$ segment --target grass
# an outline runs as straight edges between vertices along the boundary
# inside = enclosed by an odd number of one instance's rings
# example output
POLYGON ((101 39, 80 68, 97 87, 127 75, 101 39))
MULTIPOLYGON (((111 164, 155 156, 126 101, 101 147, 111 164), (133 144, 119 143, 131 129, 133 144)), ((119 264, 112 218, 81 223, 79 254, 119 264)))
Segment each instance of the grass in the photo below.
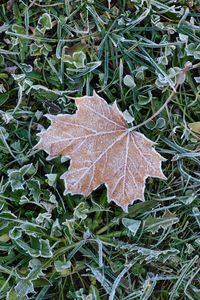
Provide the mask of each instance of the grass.
POLYGON ((0 194, 0 299, 13 300, 73 299, 96 300, 100 299, 151 300, 184 299, 197 300, 200 296, 199 254, 200 240, 199 232, 200 226, 200 182, 199 135, 189 129, 188 123, 200 121, 199 59, 200 23, 200 1, 133 0, 103 1, 84 0, 64 1, 0 1, 0 194), (116 100, 121 110, 128 110, 134 119, 133 124, 137 126, 157 111, 168 98, 180 73, 187 61, 193 64, 185 76, 184 80, 170 104, 153 120, 138 130, 157 143, 156 150, 168 160, 162 166, 168 181, 149 178, 146 187, 144 204, 139 201, 130 207, 127 214, 113 204, 107 204, 105 187, 98 188, 87 200, 79 196, 63 195, 64 187, 60 175, 66 171, 69 162, 62 158, 47 160, 45 152, 32 150, 38 139, 36 134, 49 124, 43 114, 74 113, 76 108, 68 96, 91 95, 94 89, 111 104, 116 100))

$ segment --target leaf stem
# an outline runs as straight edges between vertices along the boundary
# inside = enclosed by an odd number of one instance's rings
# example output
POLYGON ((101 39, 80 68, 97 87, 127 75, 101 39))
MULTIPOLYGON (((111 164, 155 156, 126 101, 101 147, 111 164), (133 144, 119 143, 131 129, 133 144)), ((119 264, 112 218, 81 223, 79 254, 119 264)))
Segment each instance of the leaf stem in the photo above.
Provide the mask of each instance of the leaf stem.
POLYGON ((162 112, 167 106, 174 96, 177 91, 177 89, 179 86, 183 77, 188 70, 191 66, 191 63, 187 62, 184 68, 180 74, 178 78, 175 86, 172 92, 168 98, 165 102, 151 117, 147 119, 143 122, 138 125, 134 126, 129 129, 129 131, 132 131, 137 129, 145 125, 150 121, 152 120, 162 112))

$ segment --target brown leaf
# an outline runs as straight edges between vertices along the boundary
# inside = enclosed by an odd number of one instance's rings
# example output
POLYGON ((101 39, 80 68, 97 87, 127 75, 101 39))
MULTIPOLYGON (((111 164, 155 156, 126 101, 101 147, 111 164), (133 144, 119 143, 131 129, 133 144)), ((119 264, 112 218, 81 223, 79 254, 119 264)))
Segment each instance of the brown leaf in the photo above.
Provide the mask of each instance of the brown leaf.
POLYGON ((190 123, 188 124, 190 129, 196 133, 200 133, 200 122, 192 122, 194 123, 190 123))
POLYGON ((44 150, 51 156, 63 155, 71 158, 71 163, 68 171, 61 176, 65 183, 66 193, 77 194, 81 194, 86 197, 95 189, 102 184, 106 184, 108 196, 108 202, 113 201, 127 212, 129 204, 133 203, 137 199, 144 200, 145 179, 150 176, 165 179, 161 169, 161 162, 166 160, 152 148, 155 143, 148 139, 142 134, 138 132, 130 130, 122 114, 115 103, 109 106, 106 101, 94 92, 93 96, 87 96, 75 98, 75 102, 78 109, 75 115, 47 115, 47 118, 51 120, 52 124, 46 131, 39 133, 40 141, 35 147, 44 150))

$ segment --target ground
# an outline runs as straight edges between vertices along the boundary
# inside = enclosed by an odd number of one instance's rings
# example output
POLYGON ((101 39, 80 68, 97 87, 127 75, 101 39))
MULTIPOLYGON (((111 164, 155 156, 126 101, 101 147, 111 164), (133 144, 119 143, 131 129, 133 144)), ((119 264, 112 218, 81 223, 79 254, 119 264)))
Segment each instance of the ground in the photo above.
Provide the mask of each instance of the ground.
POLYGON ((28 1, 2 0, 0 4, 0 299, 15 300, 35 299, 40 300, 92 299, 157 300, 189 299, 196 300, 200 298, 199 266, 200 228, 200 171, 198 122, 200 118, 199 62, 200 54, 200 0, 189 1, 123 0, 113 1, 90 0, 58 1, 28 1), (94 89, 110 104, 116 101, 119 109, 132 117, 132 125, 137 126, 157 112, 173 91, 178 77, 188 62, 192 65, 182 79, 177 91, 168 105, 158 116, 137 130, 156 143, 155 148, 167 160, 161 165, 167 180, 148 178, 145 191, 145 202, 137 201, 130 206, 127 214, 113 202, 108 204, 106 186, 101 186, 86 199, 79 195, 63 195, 64 185, 60 176, 67 171, 70 162, 64 157, 58 157, 48 160, 46 152, 33 149, 39 139, 36 134, 50 125, 44 115, 48 113, 56 115, 60 113, 74 114, 77 109, 71 97, 92 94, 94 89))

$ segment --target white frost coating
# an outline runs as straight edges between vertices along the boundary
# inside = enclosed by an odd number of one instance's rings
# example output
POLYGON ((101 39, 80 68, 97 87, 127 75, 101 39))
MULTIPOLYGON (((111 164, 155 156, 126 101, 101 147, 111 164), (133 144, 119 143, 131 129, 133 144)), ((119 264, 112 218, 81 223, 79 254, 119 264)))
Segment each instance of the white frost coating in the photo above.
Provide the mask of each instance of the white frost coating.
POLYGON ((40 141, 35 147, 46 151, 50 156, 54 157, 60 155, 67 157, 71 160, 69 170, 61 176, 65 184, 65 193, 76 194, 81 194, 86 197, 101 185, 105 184, 107 191, 108 202, 114 201, 118 205, 126 212, 128 211, 128 205, 133 203, 137 199, 144 201, 144 196, 145 182, 148 177, 156 177, 166 179, 161 168, 161 162, 165 160, 152 147, 155 143, 146 138, 143 134, 136 132, 130 130, 124 117, 122 112, 118 109, 116 102, 109 106, 104 99, 100 97, 94 92, 93 96, 86 96, 75 99, 77 110, 74 115, 67 115, 60 114, 56 116, 47 115, 47 118, 51 120, 52 124, 47 130, 40 133, 40 141))

